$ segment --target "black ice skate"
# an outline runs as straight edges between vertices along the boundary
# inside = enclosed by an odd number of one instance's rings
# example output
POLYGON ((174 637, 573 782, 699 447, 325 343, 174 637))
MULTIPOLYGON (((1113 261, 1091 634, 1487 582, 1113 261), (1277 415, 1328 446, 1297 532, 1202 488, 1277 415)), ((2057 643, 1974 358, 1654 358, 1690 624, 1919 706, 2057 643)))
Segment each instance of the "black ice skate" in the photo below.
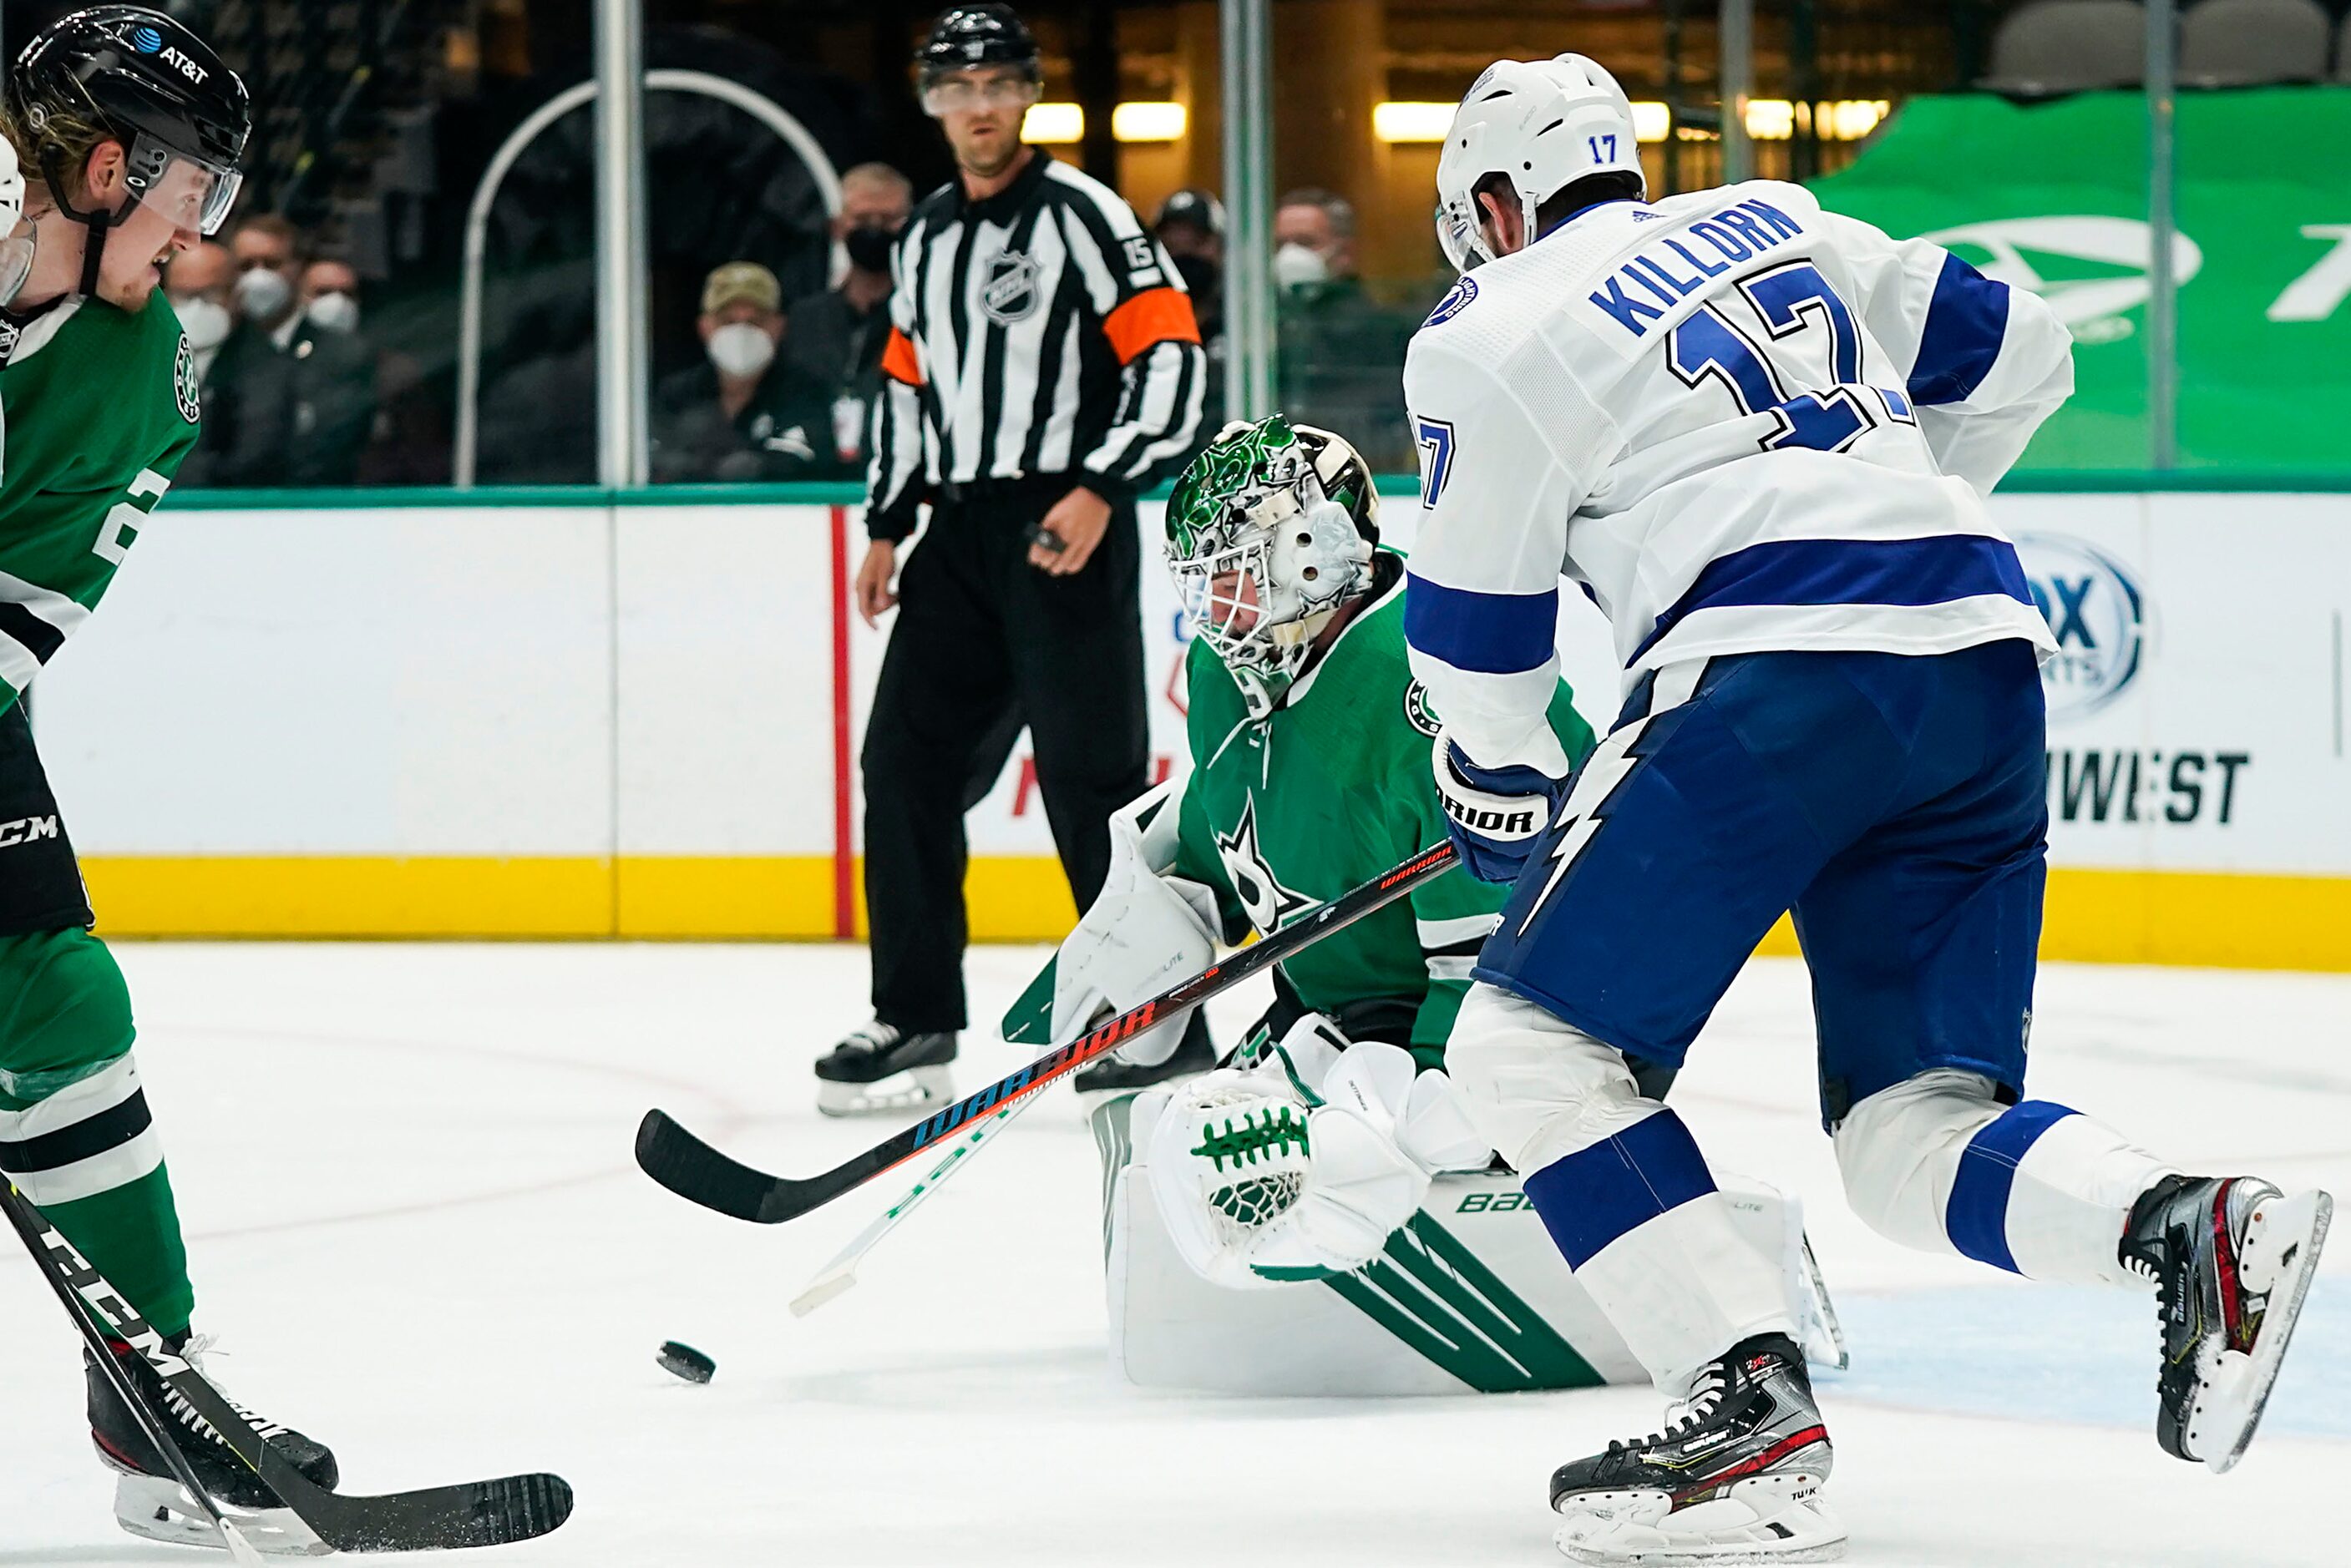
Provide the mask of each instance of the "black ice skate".
MULTIPOLYGON (((182 1397, 152 1372, 139 1354, 119 1345, 117 1357, 149 1400, 207 1493, 256 1549, 270 1553, 319 1554, 328 1550, 263 1480, 244 1464, 182 1397)), ((164 1542, 216 1547, 223 1545, 207 1515, 184 1490, 94 1359, 85 1351, 88 1409, 94 1443, 103 1462, 120 1473, 116 1499, 117 1521, 131 1534, 164 1542)), ((331 1490, 339 1480, 338 1464, 329 1449, 296 1430, 280 1429, 267 1440, 308 1478, 331 1490)), ((218 1385, 202 1362, 207 1341, 183 1334, 166 1339, 166 1345, 218 1385)))
POLYGON ((1747 1340, 1710 1365, 1668 1428, 1635 1442, 1612 1442, 1605 1453, 1561 1466, 1551 1480, 1551 1503, 1569 1521, 1554 1537, 1559 1549, 1574 1562, 1595 1564, 1679 1563, 1816 1563, 1842 1558, 1847 1532, 1818 1500, 1833 1464, 1832 1446, 1813 1400, 1802 1355, 1788 1337, 1768 1334, 1747 1340))
POLYGON ((2134 1205, 2118 1255, 2124 1265, 2153 1279, 2158 1287, 2163 1342, 2157 1435, 2164 1450, 2221 1473, 2233 1467, 2251 1440, 2274 1381, 2323 1247, 2331 1217, 2332 1197, 2319 1190, 2285 1197, 2275 1187, 2256 1179, 2171 1177, 2156 1183, 2134 1205))
POLYGON ((849 1034, 814 1066, 819 1082, 818 1109, 828 1116, 881 1115, 941 1105, 954 1096, 949 1065, 957 1054, 957 1036, 954 1032, 905 1033, 877 1019, 849 1034))

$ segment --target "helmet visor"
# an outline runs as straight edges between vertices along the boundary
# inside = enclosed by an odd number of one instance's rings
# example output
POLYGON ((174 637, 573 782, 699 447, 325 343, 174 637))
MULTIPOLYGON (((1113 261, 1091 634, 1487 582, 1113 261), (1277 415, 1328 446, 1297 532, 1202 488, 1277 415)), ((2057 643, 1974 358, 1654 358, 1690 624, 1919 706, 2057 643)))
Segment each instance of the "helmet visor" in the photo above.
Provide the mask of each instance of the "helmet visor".
POLYGON ((1435 212, 1435 225, 1442 251, 1456 272, 1467 274, 1487 258, 1476 230, 1474 210, 1466 212, 1456 202, 1441 200, 1435 212))
POLYGON ((140 202, 164 214, 176 228, 190 229, 208 237, 217 232, 232 210, 241 182, 241 174, 233 168, 223 168, 187 153, 137 139, 131 151, 130 183, 140 202))

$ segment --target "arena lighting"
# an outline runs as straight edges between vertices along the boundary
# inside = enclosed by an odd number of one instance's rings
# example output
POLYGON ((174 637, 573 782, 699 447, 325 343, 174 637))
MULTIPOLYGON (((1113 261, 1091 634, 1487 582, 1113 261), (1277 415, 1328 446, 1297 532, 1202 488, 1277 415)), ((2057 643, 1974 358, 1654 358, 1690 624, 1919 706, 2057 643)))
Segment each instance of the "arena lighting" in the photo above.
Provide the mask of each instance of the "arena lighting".
MULTIPOLYGON (((1745 119, 1750 137, 1759 140, 1788 140, 1799 126, 1813 125, 1823 140, 1856 140, 1865 138, 1891 112, 1889 100, 1837 100, 1816 103, 1793 103, 1787 99, 1749 99, 1745 119)), ((1636 128, 1642 105, 1635 104, 1636 128)))
POLYGON ((1442 142, 1449 127, 1457 106, 1449 102, 1384 101, 1373 106, 1373 129, 1375 139, 1391 144, 1442 142))
POLYGON ((1662 101, 1651 100, 1633 100, 1630 104, 1636 140, 1645 143, 1661 142, 1666 140, 1671 130, 1672 117, 1669 106, 1662 101))
POLYGON ((1181 102, 1140 100, 1117 103, 1112 115, 1114 139, 1120 143, 1155 143, 1177 141, 1185 136, 1187 123, 1186 109, 1181 102))
POLYGON ((1076 103, 1045 101, 1033 104, 1026 110, 1022 124, 1022 140, 1032 144, 1061 145, 1080 143, 1084 138, 1084 114, 1081 106, 1076 103))

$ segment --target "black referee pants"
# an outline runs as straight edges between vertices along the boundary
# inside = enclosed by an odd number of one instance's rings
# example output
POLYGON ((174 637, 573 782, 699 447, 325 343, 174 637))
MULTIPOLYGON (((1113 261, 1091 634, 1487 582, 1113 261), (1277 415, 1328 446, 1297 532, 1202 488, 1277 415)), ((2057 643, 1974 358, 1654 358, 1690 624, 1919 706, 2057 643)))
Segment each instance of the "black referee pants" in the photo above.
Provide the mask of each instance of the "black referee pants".
POLYGON ((1133 504, 1113 505, 1102 542, 1080 573, 1054 577, 1027 564, 1027 532, 1071 486, 1061 480, 988 488, 941 504, 900 572, 900 603, 873 699, 862 750, 866 888, 876 1017, 906 1032, 962 1030, 968 1023, 961 967, 968 932, 963 886, 968 854, 963 815, 1001 770, 1008 730, 1027 721, 1045 811, 1077 907, 1083 911, 1100 891, 1108 868, 1107 817, 1146 787, 1148 742, 1139 598, 1139 544, 1133 504))

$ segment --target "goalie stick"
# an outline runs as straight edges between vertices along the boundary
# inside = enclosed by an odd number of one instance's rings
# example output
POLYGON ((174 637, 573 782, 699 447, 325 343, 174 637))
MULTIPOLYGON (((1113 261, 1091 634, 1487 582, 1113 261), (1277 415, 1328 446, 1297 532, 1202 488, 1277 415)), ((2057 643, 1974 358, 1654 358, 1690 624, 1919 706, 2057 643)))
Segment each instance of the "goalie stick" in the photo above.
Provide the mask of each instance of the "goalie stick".
MULTIPOLYGON (((562 1524, 573 1510, 573 1491, 561 1478, 542 1472, 378 1496, 349 1496, 319 1489, 266 1440, 266 1425, 249 1417, 165 1345, 162 1337, 12 1184, 0 1189, 0 1204, 39 1269, 104 1362, 112 1359, 100 1323, 142 1355, 154 1375, 181 1397, 325 1545, 336 1551, 375 1552, 440 1550, 508 1543, 544 1535, 562 1524)), ((219 1517, 199 1486, 192 1490, 200 1504, 219 1517)), ((166 1436, 158 1447, 169 1457, 178 1452, 166 1436)))
POLYGON ((1457 864, 1457 853, 1449 841, 1423 851, 1380 876, 1315 909, 1217 964, 1043 1055, 1021 1069, 816 1177, 799 1179, 774 1176, 742 1164, 713 1148, 659 1109, 648 1110, 636 1136, 635 1155, 640 1167, 656 1182, 698 1205, 752 1222, 773 1225, 797 1218, 914 1158, 984 1114, 1003 1109, 1120 1045, 1157 1021, 1207 1000, 1392 902, 1457 864))

